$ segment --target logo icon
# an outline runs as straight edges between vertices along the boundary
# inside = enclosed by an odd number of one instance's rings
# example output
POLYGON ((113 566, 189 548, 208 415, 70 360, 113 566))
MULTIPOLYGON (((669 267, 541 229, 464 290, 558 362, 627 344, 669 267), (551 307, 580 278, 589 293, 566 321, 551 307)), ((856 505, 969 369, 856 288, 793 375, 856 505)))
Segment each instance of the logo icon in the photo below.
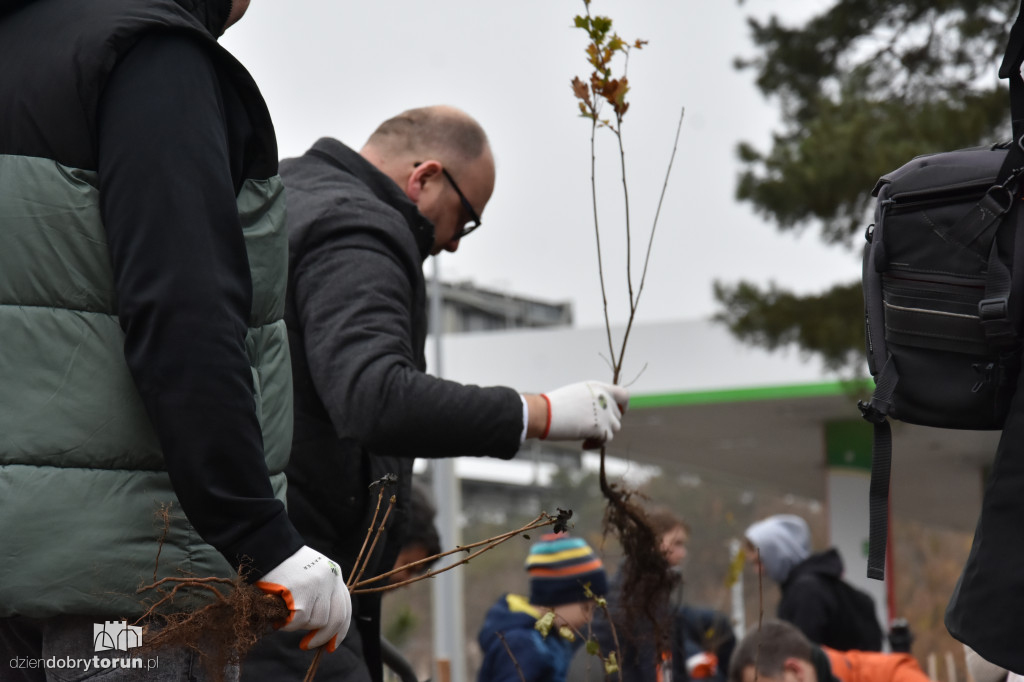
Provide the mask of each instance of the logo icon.
POLYGON ((341 575, 339 567, 332 561, 328 560, 328 564, 332 573, 339 576, 341 575))
POLYGON ((95 651, 119 650, 125 651, 142 645, 142 627, 128 625, 126 621, 110 621, 94 624, 94 641, 95 651))
POLYGON ((602 394, 598 396, 598 402, 599 406, 603 409, 607 409, 607 401, 606 397, 602 394))

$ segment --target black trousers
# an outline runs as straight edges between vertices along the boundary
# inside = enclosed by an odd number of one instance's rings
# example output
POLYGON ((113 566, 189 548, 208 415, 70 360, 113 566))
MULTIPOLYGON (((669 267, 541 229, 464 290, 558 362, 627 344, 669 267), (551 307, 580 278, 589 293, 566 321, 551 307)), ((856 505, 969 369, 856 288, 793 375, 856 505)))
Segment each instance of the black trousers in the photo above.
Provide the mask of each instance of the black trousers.
MULTIPOLYGON (((356 610, 347 636, 335 651, 321 655, 315 678, 318 682, 380 682, 382 675, 379 651, 379 625, 380 595, 361 595, 352 599, 356 610)), ((264 636, 241 662, 241 682, 302 682, 316 652, 299 649, 299 642, 306 633, 277 631, 264 636)))

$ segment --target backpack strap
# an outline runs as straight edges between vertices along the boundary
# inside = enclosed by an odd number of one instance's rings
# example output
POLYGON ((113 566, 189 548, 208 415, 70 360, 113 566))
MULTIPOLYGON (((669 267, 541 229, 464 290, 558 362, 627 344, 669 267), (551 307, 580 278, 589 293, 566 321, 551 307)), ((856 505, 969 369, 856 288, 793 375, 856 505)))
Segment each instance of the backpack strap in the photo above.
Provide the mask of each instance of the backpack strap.
POLYGON ((1024 1, 1019 8, 1017 17, 1011 29, 1005 53, 998 72, 999 78, 1009 80, 1009 94, 1012 125, 1012 139, 1008 147, 1008 153, 996 177, 998 184, 994 185, 970 211, 941 236, 947 241, 974 252, 983 260, 987 258, 992 266, 991 254, 986 253, 985 240, 978 240, 983 234, 998 224, 1013 205, 1014 191, 1017 180, 1024 171, 1024 79, 1021 74, 1021 67, 1024 62, 1024 1))
MULTIPOLYGON (((1024 2, 1021 3, 1016 20, 1011 28, 1007 46, 998 74, 1001 79, 1008 79, 1013 136, 998 175, 1000 183, 992 187, 972 213, 980 217, 987 211, 1003 211, 992 214, 991 224, 997 227, 1014 204, 1018 181, 1024 173, 1024 78, 1021 73, 1021 67, 1024 62, 1024 2), (988 205, 982 208, 983 201, 988 205)), ((993 237, 988 258, 985 298, 979 302, 979 314, 988 340, 996 347, 1004 350, 1012 347, 1016 341, 1014 325, 1009 318, 1009 298, 1011 287, 1010 271, 998 255, 997 240, 993 237)), ((991 226, 987 224, 977 231, 976 236, 991 226)), ((970 238, 970 232, 964 232, 964 238, 970 238)))
MULTIPOLYGON (((1013 140, 1010 151, 1020 159, 1024 140, 1024 80, 1021 75, 1021 67, 1024 62, 1024 2, 1018 10, 1018 15, 1011 29, 1003 60, 998 71, 999 79, 1009 79, 1013 140)), ((1017 164, 1008 168, 1004 164, 1004 172, 1021 164, 1017 164)))
POLYGON ((885 555, 888 537, 889 490, 891 470, 892 442, 891 427, 887 418, 892 405, 892 397, 899 379, 891 354, 889 354, 882 369, 876 378, 876 387, 870 403, 857 402, 864 419, 872 423, 874 428, 869 496, 869 539, 867 576, 872 579, 884 580, 885 555))
POLYGON ((1018 9, 1018 15, 1014 24, 1011 28, 1007 46, 998 74, 1000 79, 1011 78, 1015 75, 1019 77, 1019 70, 1024 61, 1024 23, 1022 19, 1024 15, 1024 2, 1018 9))
MULTIPOLYGON (((994 233, 1013 204, 1013 191, 1004 183, 991 186, 977 203, 954 224, 947 229, 937 231, 944 240, 962 249, 972 252, 983 262, 989 260, 991 254, 990 243, 994 243, 994 234, 989 238, 989 234, 994 233)), ((1001 169, 997 178, 1005 177, 1001 169)))
POLYGON ((1003 260, 999 257, 997 240, 993 238, 989 254, 985 284, 984 298, 978 303, 978 313, 987 339, 996 349, 1007 350, 1015 345, 1017 338, 1016 331, 1009 315, 1009 299, 1011 288, 1011 274, 1003 260))

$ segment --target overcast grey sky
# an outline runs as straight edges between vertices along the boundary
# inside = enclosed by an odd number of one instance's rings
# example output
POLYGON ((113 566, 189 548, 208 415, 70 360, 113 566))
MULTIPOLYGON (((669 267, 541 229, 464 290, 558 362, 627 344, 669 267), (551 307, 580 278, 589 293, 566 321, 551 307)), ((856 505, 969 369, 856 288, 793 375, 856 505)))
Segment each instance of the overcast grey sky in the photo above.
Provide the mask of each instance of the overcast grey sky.
MULTIPOLYGON (((586 76, 585 33, 571 26, 583 0, 470 0, 353 2, 346 0, 254 1, 247 15, 220 41, 248 67, 264 94, 276 124, 282 158, 300 154, 320 136, 332 136, 358 148, 379 122, 409 107, 440 103, 461 107, 477 118, 488 131, 498 164, 496 191, 484 214, 484 227, 463 241, 458 252, 441 256, 442 277, 548 299, 573 301, 580 326, 603 323, 590 195, 589 122, 579 118, 569 85, 574 75, 586 76)), ((857 253, 820 244, 816 224, 799 236, 780 233, 734 200, 738 164, 734 150, 741 139, 766 149, 778 118, 776 104, 764 101, 753 85, 753 73, 733 70, 733 58, 752 55, 745 15, 802 18, 831 4, 826 0, 749 0, 741 6, 733 0, 593 0, 590 12, 611 17, 621 37, 651 41, 630 58, 631 106, 623 124, 634 231, 634 276, 638 274, 681 107, 686 109, 675 165, 659 224, 638 319, 642 321, 701 318, 715 311, 711 288, 713 279, 771 281, 806 293, 860 277, 857 253)), ((609 136, 598 152, 603 248, 612 322, 626 321, 624 232, 617 153, 609 136)))

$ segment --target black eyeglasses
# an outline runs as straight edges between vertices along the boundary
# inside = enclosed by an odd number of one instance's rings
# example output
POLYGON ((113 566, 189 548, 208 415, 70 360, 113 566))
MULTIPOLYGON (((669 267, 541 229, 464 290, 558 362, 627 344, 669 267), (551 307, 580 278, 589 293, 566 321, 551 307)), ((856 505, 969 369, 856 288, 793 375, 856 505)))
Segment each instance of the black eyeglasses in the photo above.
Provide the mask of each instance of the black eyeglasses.
POLYGON ((442 166, 442 172, 453 188, 461 201, 463 207, 470 217, 470 221, 465 224, 453 238, 453 240, 460 240, 481 226, 481 219, 473 207, 462 192, 450 173, 442 166))

